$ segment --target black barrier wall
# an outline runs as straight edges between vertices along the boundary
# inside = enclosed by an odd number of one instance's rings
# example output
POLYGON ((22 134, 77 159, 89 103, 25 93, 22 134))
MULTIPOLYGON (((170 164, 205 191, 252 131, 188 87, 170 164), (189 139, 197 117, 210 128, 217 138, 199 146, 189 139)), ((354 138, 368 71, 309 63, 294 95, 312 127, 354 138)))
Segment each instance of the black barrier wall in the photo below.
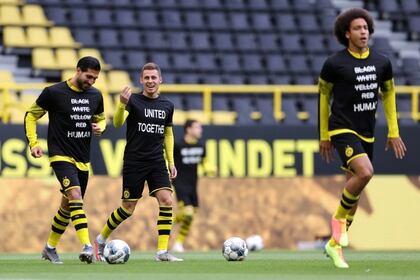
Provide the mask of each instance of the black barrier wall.
MULTIPOLYGON (((319 155, 318 134, 316 128, 308 126, 210 126, 204 127, 204 140, 206 144, 209 162, 216 166, 221 177, 291 177, 300 175, 307 176, 337 174, 342 173, 339 168, 340 162, 337 156, 333 163, 328 164, 321 160, 319 155)), ((53 173, 50 168, 47 155, 40 159, 33 159, 30 154, 22 125, 0 125, 1 165, 1 177, 36 177, 49 176, 53 173)), ((417 159, 420 154, 420 126, 400 127, 400 131, 408 149, 407 156, 402 160, 396 160, 392 151, 385 152, 385 147, 387 131, 386 127, 377 127, 374 157, 374 168, 376 174, 406 174, 415 175, 420 173, 420 165, 417 159)), ((117 129, 109 125, 103 137, 93 137, 91 160, 93 173, 99 175, 106 175, 114 177, 120 176, 122 167, 125 142, 125 128, 117 129)), ((38 132, 40 143, 46 151, 46 146, 47 126, 38 126, 38 132)), ((183 133, 181 127, 175 127, 175 139, 181 138, 183 133)))

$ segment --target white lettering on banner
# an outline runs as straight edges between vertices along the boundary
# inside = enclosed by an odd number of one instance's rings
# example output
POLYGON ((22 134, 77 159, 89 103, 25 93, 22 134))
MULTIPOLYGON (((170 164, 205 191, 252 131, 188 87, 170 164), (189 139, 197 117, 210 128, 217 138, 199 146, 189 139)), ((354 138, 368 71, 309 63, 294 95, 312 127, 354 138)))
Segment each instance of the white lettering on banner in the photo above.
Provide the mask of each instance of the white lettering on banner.
POLYGON ((143 132, 159 134, 164 134, 164 125, 152 124, 140 123, 139 121, 138 126, 138 131, 143 132))
POLYGON ((146 108, 144 109, 145 117, 151 118, 155 118, 164 119, 166 118, 166 112, 164 110, 152 109, 148 109, 146 108))
POLYGON ((376 101, 374 102, 362 103, 354 104, 354 112, 372 111, 376 110, 377 103, 376 101))

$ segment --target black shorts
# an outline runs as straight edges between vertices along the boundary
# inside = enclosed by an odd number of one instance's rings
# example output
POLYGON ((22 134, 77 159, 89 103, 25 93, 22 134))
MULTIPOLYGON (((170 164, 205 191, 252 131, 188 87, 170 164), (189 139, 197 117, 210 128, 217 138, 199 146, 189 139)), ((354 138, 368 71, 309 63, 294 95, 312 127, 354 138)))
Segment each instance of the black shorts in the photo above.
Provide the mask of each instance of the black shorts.
POLYGON ((83 198, 86 191, 88 181, 89 173, 88 171, 82 171, 77 168, 74 164, 68 162, 62 161, 58 161, 53 163, 52 161, 51 166, 57 178, 61 185, 60 191, 64 196, 66 191, 78 186, 80 186, 82 196, 83 198))
POLYGON ((141 198, 143 191, 145 182, 147 181, 149 191, 149 195, 154 196, 157 190, 166 189, 172 191, 171 182, 170 184, 169 173, 165 161, 160 161, 156 162, 146 163, 128 164, 124 164, 123 171, 123 179, 122 200, 137 200, 141 198))
POLYGON ((363 155, 367 155, 371 162, 373 159, 373 153, 374 143, 371 143, 364 141, 356 135, 351 133, 346 133, 344 134, 339 134, 331 137, 331 141, 337 151, 337 152, 341 159, 342 163, 342 169, 346 170, 351 171, 349 164, 352 160, 363 155))
POLYGON ((198 207, 198 197, 197 190, 196 186, 187 186, 185 185, 181 186, 177 184, 175 186, 174 184, 176 196, 178 202, 182 202, 186 206, 191 205, 195 207, 198 207))

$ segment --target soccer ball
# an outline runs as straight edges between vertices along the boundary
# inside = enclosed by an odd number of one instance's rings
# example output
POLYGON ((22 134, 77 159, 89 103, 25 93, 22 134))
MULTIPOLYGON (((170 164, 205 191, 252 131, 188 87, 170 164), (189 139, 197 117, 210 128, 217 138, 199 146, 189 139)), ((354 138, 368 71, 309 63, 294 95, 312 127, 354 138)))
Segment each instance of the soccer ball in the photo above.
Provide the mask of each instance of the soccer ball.
POLYGON ((248 248, 251 251, 259 251, 263 249, 264 245, 263 241, 260 235, 254 235, 250 236, 245 240, 248 248))
POLYGON ((231 237, 226 240, 223 244, 222 252, 224 257, 229 261, 240 261, 244 260, 248 253, 248 249, 246 244, 244 240, 238 237, 231 237))
POLYGON ((130 256, 131 252, 130 248, 126 242, 122 240, 114 239, 116 240, 112 240, 107 243, 104 249, 104 257, 106 261, 110 264, 123 264, 127 262, 130 256))

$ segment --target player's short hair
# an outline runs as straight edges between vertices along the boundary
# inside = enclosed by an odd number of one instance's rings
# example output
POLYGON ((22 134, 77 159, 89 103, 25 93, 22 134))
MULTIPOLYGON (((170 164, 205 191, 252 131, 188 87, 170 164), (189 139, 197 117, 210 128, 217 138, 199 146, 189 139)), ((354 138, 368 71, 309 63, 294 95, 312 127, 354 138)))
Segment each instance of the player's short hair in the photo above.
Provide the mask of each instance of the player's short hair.
POLYGON ((350 25, 353 20, 359 18, 363 18, 367 22, 368 28, 370 35, 374 33, 374 22, 372 17, 367 10, 360 8, 353 8, 348 10, 347 10, 338 15, 335 21, 334 28, 334 33, 336 37, 340 44, 345 45, 343 46, 348 47, 349 41, 345 36, 346 32, 350 30, 350 25))
POLYGON ((88 71, 88 69, 99 71, 101 70, 101 68, 99 60, 91 56, 85 56, 80 59, 77 64, 77 68, 80 68, 82 72, 84 72, 88 71))
POLYGON ((186 134, 188 128, 190 128, 193 124, 198 122, 197 120, 193 119, 187 119, 184 124, 184 134, 186 134))
POLYGON ((140 75, 142 76, 145 69, 146 70, 157 70, 159 74, 160 77, 162 77, 161 73, 161 69, 160 69, 159 65, 153 62, 148 62, 150 63, 147 63, 142 67, 140 75))

